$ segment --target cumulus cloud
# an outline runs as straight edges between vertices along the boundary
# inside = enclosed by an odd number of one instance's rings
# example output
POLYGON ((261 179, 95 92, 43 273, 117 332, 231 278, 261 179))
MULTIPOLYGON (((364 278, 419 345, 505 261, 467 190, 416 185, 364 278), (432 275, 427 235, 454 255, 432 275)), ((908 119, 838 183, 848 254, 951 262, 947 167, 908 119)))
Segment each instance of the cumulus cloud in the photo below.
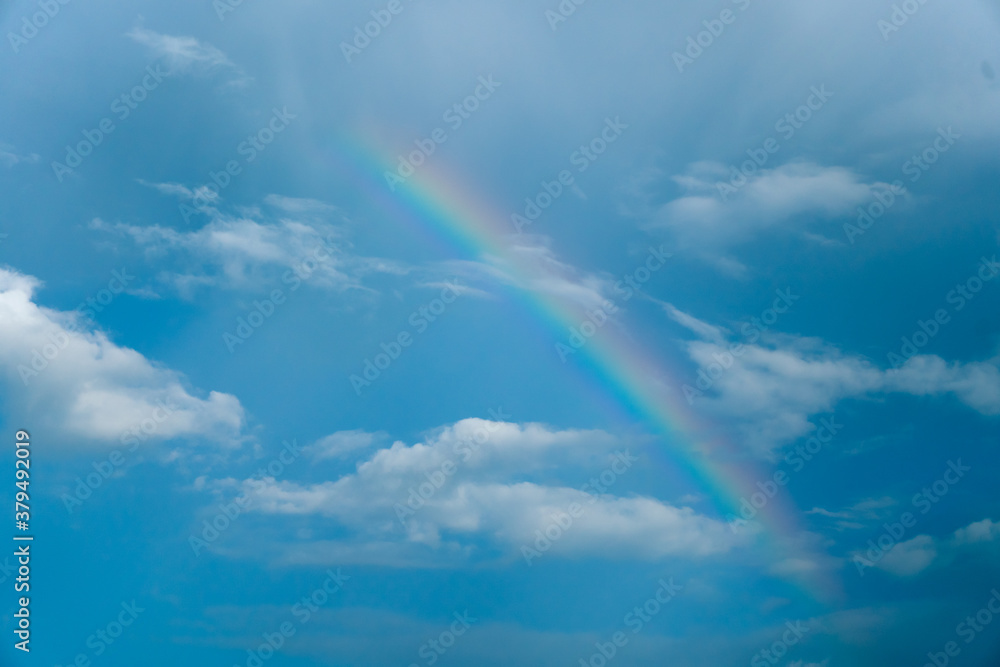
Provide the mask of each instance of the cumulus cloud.
POLYGON ((150 361, 136 351, 116 345, 102 331, 88 330, 80 312, 68 313, 41 307, 32 300, 41 284, 38 280, 9 269, 0 269, 0 367, 3 373, 4 391, 15 413, 29 423, 89 442, 118 445, 124 435, 140 426, 139 438, 162 440, 181 437, 206 439, 231 446, 243 441, 244 409, 234 396, 212 391, 203 399, 191 394, 181 374, 150 361))
POLYGON ((935 540, 930 535, 920 535, 908 540, 897 544, 875 563, 875 567, 879 568, 899 577, 913 576, 925 570, 939 556, 935 540))
POLYGON ((991 519, 987 518, 969 525, 956 531, 953 537, 954 543, 960 546, 992 542, 1000 539, 1000 522, 995 522, 991 519))
MULTIPOLYGON (((599 431, 555 430, 542 425, 466 419, 430 434, 424 441, 409 446, 400 441, 377 450, 356 465, 356 472, 316 484, 273 480, 242 482, 244 492, 255 496, 254 511, 264 515, 306 518, 351 536, 340 540, 313 540, 281 555, 293 562, 377 562, 388 565, 413 564, 420 561, 455 562, 485 557, 518 558, 523 545, 533 549, 539 532, 563 521, 550 553, 565 556, 589 555, 654 560, 670 556, 704 556, 728 551, 738 540, 725 524, 698 514, 688 507, 676 507, 651 497, 619 495, 618 485, 636 460, 609 434, 599 431), (572 471, 585 480, 587 472, 615 471, 588 487, 574 488, 557 480, 572 471), (582 507, 580 515, 565 524, 575 503, 582 507)), ((333 450, 339 452, 350 438, 368 439, 356 433, 335 436, 333 450)), ((330 452, 330 439, 324 439, 316 450, 330 452)), ((348 450, 361 449, 350 442, 348 450)))

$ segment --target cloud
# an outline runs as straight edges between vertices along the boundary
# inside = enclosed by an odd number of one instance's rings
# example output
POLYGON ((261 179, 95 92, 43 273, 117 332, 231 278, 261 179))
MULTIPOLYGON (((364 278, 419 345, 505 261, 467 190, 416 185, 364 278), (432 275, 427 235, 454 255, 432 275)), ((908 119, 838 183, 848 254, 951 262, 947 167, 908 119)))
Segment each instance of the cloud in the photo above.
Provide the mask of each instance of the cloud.
POLYGON ((832 412, 840 401, 849 398, 863 398, 892 393, 902 393, 917 396, 952 396, 983 415, 1000 415, 1000 371, 997 358, 982 362, 949 364, 937 356, 915 355, 898 369, 880 369, 864 357, 847 354, 819 339, 768 333, 738 348, 719 338, 724 329, 713 327, 673 308, 670 315, 703 338, 685 343, 688 355, 699 367, 698 376, 683 388, 690 401, 713 415, 734 420, 748 447, 762 456, 770 456, 773 450, 809 433, 814 428, 809 418, 813 415, 832 412))
POLYGON ((287 213, 302 215, 313 213, 329 213, 337 211, 337 208, 327 203, 315 199, 305 198, 296 198, 273 194, 265 196, 264 202, 268 205, 281 210, 287 213))
POLYGON ((718 248, 745 241, 766 228, 776 227, 800 216, 831 218, 850 212, 859 205, 870 200, 875 190, 889 188, 886 184, 865 182, 850 169, 839 167, 826 167, 810 162, 794 162, 772 169, 761 169, 746 179, 746 183, 734 192, 720 193, 720 184, 730 185, 730 171, 721 163, 701 162, 690 166, 685 174, 675 176, 673 180, 686 191, 684 195, 662 206, 647 227, 668 229, 685 247, 718 248))
POLYGON ((137 26, 128 32, 127 36, 145 47, 152 57, 165 59, 173 73, 185 73, 191 71, 210 73, 221 70, 229 70, 235 77, 229 84, 244 86, 253 81, 220 50, 191 36, 174 36, 163 34, 137 26))
POLYGON ((887 552, 875 563, 876 567, 899 577, 913 576, 923 571, 934 562, 938 555, 935 539, 928 535, 919 535, 907 541, 898 543, 887 552))
POLYGON ((87 329, 79 312, 68 313, 41 307, 32 300, 41 282, 10 269, 0 269, 0 367, 3 373, 3 390, 15 413, 27 423, 87 441, 118 445, 125 433, 142 426, 142 432, 132 432, 142 440, 166 440, 174 438, 198 438, 232 446, 243 442, 244 410, 235 396, 214 391, 200 399, 188 391, 182 375, 153 363, 136 351, 116 345, 102 332, 87 329))
POLYGON ((963 546, 991 542, 996 540, 1000 540, 1000 522, 995 522, 987 518, 957 530, 954 534, 953 541, 956 546, 963 546))
POLYGON ((216 214, 210 223, 195 231, 181 231, 157 225, 139 226, 122 223, 111 224, 95 218, 90 227, 129 239, 144 252, 147 260, 173 261, 174 268, 163 273, 163 279, 189 299, 198 288, 212 286, 233 289, 254 289, 280 281, 291 284, 307 282, 311 285, 340 292, 351 290, 370 291, 362 285, 362 277, 378 273, 401 275, 408 272, 408 268, 394 261, 353 255, 340 227, 318 222, 308 224, 287 218, 276 223, 265 223, 246 217, 237 218, 216 214))
POLYGON ((315 461, 321 461, 327 459, 341 459, 356 455, 368 450, 378 442, 386 437, 386 433, 370 433, 360 430, 352 430, 339 432, 326 436, 307 448, 315 461))
POLYGON ((22 155, 17 153, 14 147, 0 142, 0 162, 8 167, 13 167, 18 164, 24 162, 33 164, 40 162, 40 155, 33 153, 22 155))
MULTIPOLYGON (((523 546, 535 548, 539 532, 563 521, 550 552, 565 557, 592 555, 613 558, 656 560, 671 556, 706 556, 728 551, 738 540, 723 523, 650 497, 613 495, 635 459, 617 449, 619 441, 603 431, 554 430, 543 425, 467 419, 433 432, 423 441, 409 446, 400 441, 375 451, 356 466, 356 472, 326 482, 304 483, 267 479, 262 482, 243 481, 243 491, 255 495, 254 512, 269 516, 280 516, 297 525, 323 526, 345 536, 339 539, 315 539, 282 552, 278 558, 294 563, 361 562, 394 566, 458 563, 470 560, 521 558, 523 546), (616 471, 603 493, 594 486, 579 490, 557 480, 568 474, 584 480, 598 469, 616 471), (572 505, 579 503, 582 513, 566 525, 572 505)), ((333 449, 339 452, 346 439, 367 437, 357 432, 332 436, 333 449)))
POLYGON ((949 364, 937 356, 913 356, 896 372, 890 371, 886 383, 895 390, 916 395, 933 395, 946 392, 953 393, 965 404, 984 414, 995 415, 1000 414, 1000 369, 996 366, 997 360, 965 364, 955 363, 949 364))

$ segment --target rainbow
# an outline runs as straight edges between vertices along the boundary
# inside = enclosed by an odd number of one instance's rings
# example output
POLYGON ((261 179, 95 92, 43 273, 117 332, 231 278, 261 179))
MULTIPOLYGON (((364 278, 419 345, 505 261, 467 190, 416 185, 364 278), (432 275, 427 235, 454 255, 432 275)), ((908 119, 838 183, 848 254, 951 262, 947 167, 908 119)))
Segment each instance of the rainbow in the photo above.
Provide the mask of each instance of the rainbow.
MULTIPOLYGON (((738 514, 741 501, 759 490, 757 483, 771 477, 739 454, 737 449, 722 438, 705 438, 710 430, 696 418, 677 389, 681 382, 670 382, 663 360, 643 349, 614 326, 604 326, 570 358, 578 373, 598 384, 600 391, 609 397, 619 413, 652 429, 664 442, 659 451, 664 464, 687 475, 705 491, 722 517, 729 518, 738 514)), ((425 164, 392 192, 384 174, 396 172, 396 153, 376 146, 377 141, 339 140, 332 150, 324 150, 322 158, 328 168, 331 158, 337 171, 394 219, 415 225, 428 240, 453 256, 467 260, 499 259, 520 285, 530 284, 530 270, 514 251, 515 229, 508 213, 499 213, 454 178, 425 164)), ((781 492, 755 518, 765 529, 763 534, 778 558, 807 561, 811 558, 794 537, 801 531, 795 518, 798 512, 781 492)), ((513 287, 512 293, 535 319, 564 341, 571 327, 579 327, 584 320, 581 309, 542 291, 513 287)), ((828 600, 841 597, 839 586, 830 575, 816 570, 787 576, 815 599, 828 600)))

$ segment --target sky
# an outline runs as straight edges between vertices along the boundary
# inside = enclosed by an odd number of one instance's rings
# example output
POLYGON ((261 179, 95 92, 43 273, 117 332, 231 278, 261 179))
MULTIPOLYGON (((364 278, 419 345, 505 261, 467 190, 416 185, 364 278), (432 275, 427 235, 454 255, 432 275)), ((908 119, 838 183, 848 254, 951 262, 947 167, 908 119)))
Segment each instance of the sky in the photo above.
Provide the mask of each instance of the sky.
POLYGON ((996 0, 631 2, 512 0, 506 2, 181 0, 172 4, 38 0, 0 4, 0 427, 3 504, 14 512, 17 451, 30 454, 27 531, 9 517, 9 537, 31 535, 28 591, 17 591, 19 540, 0 550, 2 665, 426 666, 577 665, 982 666, 1000 662, 1000 456, 1000 213, 1000 4, 996 0), (28 608, 30 640, 16 635, 28 608))

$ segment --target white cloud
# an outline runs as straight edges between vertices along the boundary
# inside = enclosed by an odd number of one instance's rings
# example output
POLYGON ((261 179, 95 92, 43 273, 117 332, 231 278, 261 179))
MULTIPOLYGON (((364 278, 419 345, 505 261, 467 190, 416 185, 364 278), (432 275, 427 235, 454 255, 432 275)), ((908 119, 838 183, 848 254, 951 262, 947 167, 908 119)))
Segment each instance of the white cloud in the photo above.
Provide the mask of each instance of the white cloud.
POLYGON ((236 77, 230 84, 237 85, 245 85, 252 80, 219 49, 190 36, 175 36, 163 34, 136 26, 126 34, 136 42, 146 47, 152 57, 165 59, 172 72, 184 72, 197 70, 205 73, 225 69, 231 71, 236 77))
POLYGON ((14 147, 0 142, 0 162, 8 167, 12 167, 20 163, 25 162, 33 164, 40 162, 40 155, 33 153, 22 155, 17 153, 14 147))
POLYGON ((880 369, 861 356, 846 354, 818 339, 774 334, 764 335, 754 344, 744 343, 738 354, 731 354, 732 345, 718 338, 724 330, 712 327, 678 311, 670 315, 704 338, 686 342, 687 352, 702 373, 685 388, 693 403, 717 416, 732 419, 737 423, 749 449, 767 457, 777 448, 809 433, 814 428, 809 418, 814 415, 832 412, 838 403, 847 398, 862 398, 896 392, 920 396, 950 395, 982 414, 990 416, 1000 414, 1000 372, 995 361, 949 364, 937 356, 919 355, 912 357, 899 369, 880 369))
POLYGON ((363 277, 374 273, 405 274, 408 268, 390 260, 353 256, 340 228, 322 223, 307 224, 288 219, 275 223, 264 223, 248 218, 233 218, 217 214, 210 223, 195 231, 181 231, 157 225, 143 227, 121 223, 110 224, 98 219, 92 222, 92 227, 129 238, 143 251, 148 259, 172 259, 180 265, 179 269, 163 273, 164 278, 188 298, 202 286, 218 286, 233 289, 245 289, 274 284, 277 280, 290 285, 297 281, 337 291, 368 290, 360 283, 363 277))
POLYGON ((938 556, 937 546, 934 539, 928 535, 919 535, 907 541, 898 543, 876 562, 874 566, 900 577, 906 577, 915 575, 925 570, 938 556))
POLYGON ((1000 522, 995 522, 988 518, 982 520, 969 525, 956 531, 953 538, 955 545, 960 546, 990 542, 996 540, 1000 540, 1000 522))
POLYGON ((190 394, 181 374, 154 364, 138 352, 114 344, 103 332, 87 330, 79 313, 66 313, 38 306, 32 299, 41 282, 9 269, 0 269, 0 367, 11 412, 27 423, 85 440, 119 445, 124 432, 147 423, 147 438, 160 440, 181 437, 202 438, 233 446, 241 442, 245 416, 239 401, 234 396, 213 391, 204 399, 190 394))
POLYGON ((795 217, 808 215, 829 218, 844 214, 872 198, 873 189, 886 189, 887 184, 863 182, 860 176, 848 169, 840 167, 827 167, 807 162, 794 162, 772 169, 762 169, 749 177, 744 185, 734 193, 720 195, 718 184, 730 185, 731 173, 720 163, 702 162, 690 166, 687 173, 674 177, 674 181, 686 190, 686 194, 662 206, 647 227, 669 229, 684 247, 722 247, 746 240, 765 228, 778 226, 795 217))
POLYGON ((913 356, 897 372, 890 371, 887 378, 888 385, 896 390, 916 395, 933 395, 945 392, 953 393, 964 403, 984 414, 991 415, 1000 414, 1000 371, 997 367, 996 360, 964 364, 956 363, 949 364, 937 356, 913 356))
POLYGON ((332 481, 309 484, 267 479, 255 492, 251 481, 244 482, 244 491, 255 495, 254 511, 269 515, 330 520, 351 539, 314 541, 284 553, 281 558, 298 562, 321 562, 334 555, 343 562, 374 562, 397 565, 425 562, 458 562, 471 558, 520 558, 522 545, 534 546, 538 532, 551 525, 555 514, 565 519, 574 502, 584 509, 555 542, 550 553, 565 556, 589 555, 654 560, 670 556, 704 556, 728 551, 738 540, 723 523, 649 497, 617 495, 621 479, 610 484, 605 493, 588 493, 554 480, 575 471, 581 481, 615 462, 616 477, 628 475, 625 454, 613 454, 619 443, 607 433, 596 431, 553 430, 538 424, 521 425, 468 418, 431 434, 425 441, 408 446, 400 441, 376 451, 356 466, 356 471, 332 481), (436 479, 438 488, 413 512, 406 511, 408 498, 424 483, 427 492, 436 479), (456 467, 451 475, 443 473, 449 462, 456 467))
POLYGON ((326 436, 307 448, 315 461, 346 458, 366 451, 372 447, 379 441, 385 438, 387 434, 381 433, 374 434, 359 430, 352 430, 339 432, 326 436))

